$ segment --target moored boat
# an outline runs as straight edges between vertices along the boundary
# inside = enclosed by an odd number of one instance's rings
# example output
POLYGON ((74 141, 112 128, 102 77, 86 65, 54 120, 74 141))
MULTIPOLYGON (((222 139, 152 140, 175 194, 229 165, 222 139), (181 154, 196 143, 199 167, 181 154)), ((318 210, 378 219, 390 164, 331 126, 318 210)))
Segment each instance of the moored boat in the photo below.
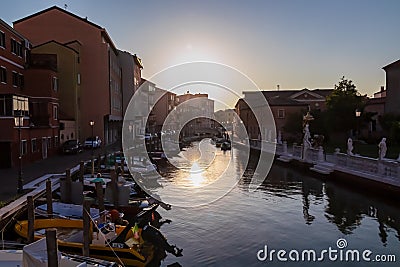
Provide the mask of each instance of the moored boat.
MULTIPOLYGON (((46 267, 48 266, 46 238, 37 241, 30 244, 24 246, 20 249, 6 250, 0 250, 0 267, 34 266, 37 267, 46 267)), ((95 259, 93 258, 67 254, 58 252, 57 254, 58 266, 63 267, 77 267, 81 266, 94 267, 116 267, 121 266, 114 262, 107 261, 95 259)))
POLYGON ((228 141, 226 141, 221 144, 221 149, 222 151, 231 150, 231 143, 228 141))
MULTIPOLYGON (((107 223, 97 226, 92 225, 91 230, 92 241, 90 245, 89 252, 90 257, 101 259, 109 261, 114 261, 124 265, 133 266, 146 266, 152 260, 154 252, 153 245, 148 242, 145 242, 141 236, 142 229, 131 223, 127 226, 115 225, 111 223, 107 223)), ((50 228, 56 228, 58 233, 58 246, 60 251, 73 254, 82 254, 83 244, 83 220, 59 219, 38 219, 34 221, 35 241, 44 237, 44 230, 50 228)), ((16 222, 14 229, 16 233, 22 237, 27 238, 28 234, 28 220, 16 222)))

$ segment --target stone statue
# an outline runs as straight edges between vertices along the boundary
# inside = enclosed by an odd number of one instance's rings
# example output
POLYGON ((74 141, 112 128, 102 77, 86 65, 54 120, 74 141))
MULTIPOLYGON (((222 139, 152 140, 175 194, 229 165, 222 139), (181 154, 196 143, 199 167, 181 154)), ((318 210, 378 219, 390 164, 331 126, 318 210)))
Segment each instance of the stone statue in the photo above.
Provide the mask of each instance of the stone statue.
POLYGON ((310 136, 309 126, 309 122, 315 119, 313 117, 309 112, 309 110, 305 116, 303 116, 303 123, 304 131, 303 129, 304 134, 303 141, 303 160, 306 160, 307 156, 307 152, 309 148, 311 148, 312 145, 310 141, 311 135, 310 136))
POLYGON ((347 143, 347 155, 354 155, 352 151, 353 149, 353 142, 351 138, 348 138, 347 143))
POLYGON ((280 144, 282 144, 282 137, 281 132, 279 129, 278 134, 277 143, 280 144))
POLYGON ((306 148, 310 148, 311 146, 310 137, 309 124, 306 124, 304 129, 303 146, 306 148))
POLYGON ((381 160, 385 158, 387 150, 386 142, 386 138, 382 138, 382 139, 378 146, 379 148, 379 159, 381 160))

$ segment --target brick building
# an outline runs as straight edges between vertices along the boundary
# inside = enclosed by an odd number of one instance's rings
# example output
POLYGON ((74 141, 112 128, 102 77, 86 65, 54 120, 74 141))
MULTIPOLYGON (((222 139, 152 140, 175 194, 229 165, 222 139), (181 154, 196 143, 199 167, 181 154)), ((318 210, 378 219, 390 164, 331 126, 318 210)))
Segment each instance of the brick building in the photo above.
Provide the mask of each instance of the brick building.
POLYGON ((266 123, 265 129, 261 129, 253 113, 253 110, 249 108, 245 100, 254 98, 259 96, 260 92, 243 92, 244 98, 239 100, 235 106, 235 108, 246 129, 250 139, 258 139, 261 137, 260 132, 263 131, 266 137, 271 136, 276 136, 277 138, 279 131, 284 139, 286 133, 285 133, 284 128, 287 122, 288 117, 291 114, 303 112, 309 109, 314 110, 320 110, 322 111, 326 109, 326 97, 332 93, 333 89, 318 89, 310 90, 306 88, 301 90, 276 90, 262 91, 262 93, 269 105, 275 124, 276 133, 270 133, 273 127, 268 128, 268 123, 266 123))
POLYGON ((0 129, 0 168, 18 166, 20 158, 22 164, 45 158, 53 154, 58 150, 59 142, 59 130, 58 111, 59 107, 57 87, 58 76, 57 78, 56 58, 51 55, 39 55, 30 53, 31 47, 30 41, 3 21, 0 19, 0 129))
POLYGON ((80 71, 79 75, 80 89, 80 93, 77 100, 80 111, 80 119, 78 122, 78 131, 77 135, 83 140, 91 135, 91 127, 88 122, 92 120, 95 122, 94 129, 94 134, 100 136, 104 143, 107 144, 117 141, 121 133, 121 129, 123 112, 122 91, 122 78, 121 69, 118 58, 118 51, 113 42, 104 28, 76 15, 58 7, 54 6, 16 21, 14 23, 14 28, 28 38, 36 46, 53 40, 61 44, 65 44, 76 49, 74 46, 79 46, 79 59, 80 71))
POLYGON ((214 112, 214 100, 209 99, 207 94, 200 94, 202 93, 192 94, 188 92, 182 95, 178 95, 177 103, 180 103, 177 107, 177 118, 180 123, 179 128, 182 129, 182 137, 192 136, 200 134, 211 133, 215 133, 214 112), (188 122, 184 125, 182 125, 183 122, 188 122), (195 119, 188 120, 192 118, 195 119))
POLYGON ((382 68, 386 73, 386 90, 385 113, 391 113, 399 115, 400 113, 400 104, 399 106, 400 100, 400 59, 382 68))

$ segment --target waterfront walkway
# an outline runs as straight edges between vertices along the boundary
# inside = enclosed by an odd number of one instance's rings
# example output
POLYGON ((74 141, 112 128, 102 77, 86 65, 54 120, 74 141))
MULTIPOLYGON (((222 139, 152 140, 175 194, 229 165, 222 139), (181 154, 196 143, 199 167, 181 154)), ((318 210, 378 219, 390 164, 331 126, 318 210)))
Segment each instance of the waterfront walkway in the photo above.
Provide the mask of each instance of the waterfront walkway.
MULTIPOLYGON (((76 155, 64 155, 60 154, 30 164, 22 167, 23 184, 26 184, 46 174, 50 174, 63 173, 67 168, 71 168, 77 165, 82 161, 90 160, 91 156, 91 150, 85 150, 84 152, 76 155)), ((18 168, 10 168, 6 169, 0 169, 0 201, 6 201, 12 199, 16 196, 18 175, 18 168)), ((114 144, 94 150, 94 156, 108 152, 118 151, 120 148, 119 144, 114 144)))
MULTIPOLYGON (((373 188, 382 193, 393 193, 392 195, 397 197, 400 190, 400 161, 386 158, 380 159, 364 157, 359 155, 351 155, 341 152, 337 148, 333 154, 326 154, 322 147, 304 149, 302 145, 293 144, 289 147, 286 142, 279 143, 269 142, 262 142, 258 140, 249 140, 250 146, 253 149, 269 153, 274 153, 278 161, 293 165, 302 167, 325 177, 331 180, 340 180, 360 186, 364 185, 369 188, 373 188)), ((239 146, 245 144, 236 142, 239 146)))

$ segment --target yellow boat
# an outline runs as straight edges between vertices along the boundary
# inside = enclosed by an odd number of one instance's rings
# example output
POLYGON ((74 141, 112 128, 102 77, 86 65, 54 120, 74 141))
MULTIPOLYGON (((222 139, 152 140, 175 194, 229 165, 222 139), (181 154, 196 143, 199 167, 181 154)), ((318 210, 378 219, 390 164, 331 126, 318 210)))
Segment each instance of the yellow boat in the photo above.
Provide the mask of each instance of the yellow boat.
MULTIPOLYGON (((141 236, 141 229, 139 229, 135 235, 133 225, 124 226, 120 226, 109 223, 107 223, 97 231, 93 231, 93 227, 91 225, 92 241, 90 245, 89 254, 90 257, 112 261, 128 266, 145 266, 153 259, 154 249, 152 245, 145 242, 141 236)), ((57 228, 58 246, 59 250, 68 253, 81 255, 83 247, 83 220, 62 219, 59 218, 55 219, 36 219, 34 222, 35 240, 45 237, 45 229, 52 228, 57 228)), ((28 220, 16 222, 14 228, 15 232, 22 237, 27 238, 28 234, 28 220)))

